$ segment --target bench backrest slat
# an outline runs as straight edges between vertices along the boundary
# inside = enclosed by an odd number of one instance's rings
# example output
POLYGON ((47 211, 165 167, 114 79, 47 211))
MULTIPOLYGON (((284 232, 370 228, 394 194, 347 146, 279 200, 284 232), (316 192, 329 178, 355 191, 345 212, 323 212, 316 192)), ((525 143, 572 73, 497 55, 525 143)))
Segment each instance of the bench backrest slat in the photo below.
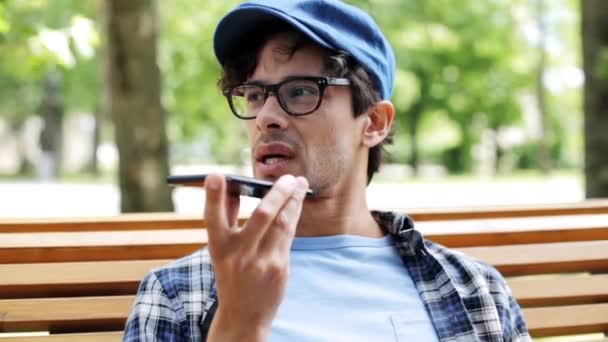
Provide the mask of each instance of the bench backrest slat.
POLYGON ((480 247, 470 247, 457 249, 466 254, 477 258, 494 266, 505 276, 575 272, 608 272, 608 240, 568 243, 535 244, 504 246, 480 247))
MULTIPOLYGON (((517 245, 482 247, 473 247, 457 248, 465 253, 497 266, 501 271, 506 272, 509 267, 507 275, 540 273, 590 271, 599 272, 605 271, 608 260, 608 240, 549 244, 517 245), (539 248, 542 252, 542 258, 536 258, 539 248), (521 253, 515 259, 511 258, 512 253, 521 253), (530 269, 524 271, 525 266, 530 269)), ((171 244, 132 246, 68 247, 53 247, 6 249, 0 250, 0 262, 5 264, 28 263, 36 263, 42 260, 52 262, 98 261, 121 260, 135 260, 174 259, 193 252, 203 246, 201 243, 175 245, 171 244)))
MULTIPOLYGON (((44 299, 33 300, 29 299, 6 301, 0 302, 9 312, 3 320, 3 330, 7 332, 28 329, 40 330, 47 329, 52 332, 63 333, 87 329, 121 330, 133 301, 133 296, 107 297, 99 297, 44 299)), ((576 333, 581 334, 608 330, 608 303, 573 305, 560 307, 557 315, 554 307, 528 308, 523 309, 531 334, 537 337, 576 333)))
POLYGON ((5 342, 118 342, 122 341, 123 331, 115 331, 113 332, 80 333, 72 334, 63 334, 40 336, 7 337, 3 337, 0 341, 5 342))
POLYGON ((43 331, 47 330, 53 333, 62 333, 92 331, 98 330, 103 331, 115 331, 122 330, 129 311, 133 302, 134 296, 105 296, 101 297, 46 298, 4 300, 0 301, 3 312, 1 326, 4 332, 11 332, 27 330, 34 331, 43 331))
POLYGON ((602 303, 600 304, 593 304, 566 306, 560 307, 558 312, 554 307, 528 308, 523 309, 526 318, 530 333, 536 337, 576 334, 581 334, 608 331, 608 303, 602 303))
MULTIPOLYGON (((206 226, 201 215, 193 215, 169 213, 148 213, 144 214, 124 214, 116 216, 106 217, 62 218, 26 218, 4 219, 0 220, 0 233, 33 232, 54 232, 114 230, 149 230, 160 229, 164 230, 202 228, 206 226)), ((530 217, 537 216, 541 217, 571 215, 594 214, 608 214, 608 200, 588 200, 582 202, 555 204, 492 206, 470 207, 422 208, 407 209, 403 208, 382 208, 382 210, 392 210, 410 215, 417 222, 428 221, 499 218, 530 217)), ((245 220, 246 214, 241 217, 241 222, 245 220)))
POLYGON ((540 307, 565 305, 586 304, 608 302, 608 274, 582 275, 578 274, 566 275, 560 275, 537 277, 523 277, 507 278, 508 283, 519 303, 523 307, 540 307))
MULTIPOLYGON (((411 214, 415 221, 433 221, 450 220, 473 219, 500 218, 530 217, 539 216, 545 217, 567 215, 602 214, 608 214, 608 200, 604 199, 594 199, 580 202, 555 204, 537 204, 485 206, 471 207, 431 208, 411 209, 405 210, 401 208, 396 208, 391 210, 411 214)), ((382 210, 390 210, 385 208, 382 210)))
POLYGON ((119 295, 134 294, 139 284, 146 274, 153 269, 169 263, 171 260, 167 259, 155 260, 146 260, 112 261, 59 263, 11 264, 0 264, 0 299, 19 298, 31 298, 108 295, 119 295))

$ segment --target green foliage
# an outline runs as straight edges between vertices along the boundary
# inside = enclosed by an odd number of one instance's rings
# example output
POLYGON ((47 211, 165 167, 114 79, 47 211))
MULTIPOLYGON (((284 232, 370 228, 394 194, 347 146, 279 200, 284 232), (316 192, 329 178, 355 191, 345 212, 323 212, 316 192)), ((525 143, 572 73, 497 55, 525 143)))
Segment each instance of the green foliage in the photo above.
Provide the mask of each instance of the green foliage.
MULTIPOLYGON (((385 30, 395 49, 400 74, 413 74, 417 79, 410 84, 416 97, 414 101, 401 102, 399 98, 403 96, 402 87, 397 88, 395 104, 397 111, 398 134, 408 134, 412 109, 419 112, 424 121, 420 123, 419 132, 427 138, 421 139, 423 156, 432 154, 425 153, 426 145, 432 143, 437 135, 453 134, 453 127, 444 132, 439 125, 422 125, 426 118, 442 113, 443 120, 460 129, 457 149, 453 140, 442 146, 448 155, 468 152, 476 137, 464 140, 463 136, 478 133, 469 131, 475 117, 481 115, 486 118, 488 126, 496 128, 519 123, 521 118, 520 108, 516 97, 531 80, 525 74, 530 71, 529 65, 518 71, 512 66, 516 63, 518 46, 525 45, 517 32, 517 26, 511 12, 513 2, 461 0, 451 1, 402 1, 363 0, 353 1, 369 9, 385 30), (411 106, 416 101, 420 101, 419 106, 411 106)), ((461 160, 463 157, 449 157, 448 160, 461 160)), ((404 96, 411 98, 411 91, 404 96)), ((467 169, 471 165, 461 165, 467 169)), ((456 166, 462 163, 449 163, 456 166)))
POLYGON ((87 18, 93 15, 95 9, 92 2, 72 0, 49 1, 41 0, 32 1, 17 0, 0 3, 0 104, 0 114, 18 122, 26 116, 38 111, 43 89, 43 79, 48 71, 59 70, 64 79, 65 101, 68 108, 94 110, 96 96, 95 85, 95 64, 93 51, 84 51, 96 41, 91 21, 87 18))
MULTIPOLYGON (((472 168, 471 147, 479 141, 481 131, 486 128, 497 130, 510 126, 523 126, 525 121, 520 99, 522 94, 534 93, 538 49, 534 42, 524 38, 525 24, 534 20, 534 9, 529 0, 444 0, 430 1, 408 0, 346 0, 367 10, 378 22, 393 45, 397 58, 397 74, 395 96, 397 135, 391 158, 392 162, 406 162, 412 157, 410 134, 414 133, 423 162, 443 162, 452 171, 462 172, 472 168)), ((162 72, 163 103, 168 113, 168 132, 173 146, 200 145, 195 161, 239 163, 246 141, 243 122, 233 117, 217 86, 221 71, 213 53, 213 32, 220 18, 241 0, 157 1, 160 18, 159 65, 162 72)), ((99 38, 94 30, 84 38, 74 34, 85 29, 71 29, 91 19, 97 28, 99 12, 94 1, 70 0, 0 0, 0 115, 19 118, 36 111, 39 104, 44 75, 50 70, 59 70, 64 80, 64 96, 66 111, 95 110, 97 98, 97 54, 90 56, 79 43, 83 38, 96 48, 99 38), (42 37, 61 33, 68 48, 61 51, 49 48, 42 37)), ((549 130, 553 135, 551 146, 559 163, 574 165, 578 163, 580 144, 580 94, 570 91, 550 92, 547 97, 549 105, 549 130), (563 157, 562 148, 569 156, 563 157)), ((550 54, 548 62, 551 66, 580 65, 580 55, 571 47, 578 46, 578 21, 563 23, 552 19, 551 36, 563 45, 563 53, 550 54)), ((577 18, 578 0, 546 0, 548 19, 569 13, 577 18)), ((522 154, 520 165, 535 165, 535 141, 505 154, 522 154)), ((598 72, 608 74, 608 54, 603 54, 605 61, 598 65, 598 72)))
POLYGON ((608 47, 603 47, 600 52, 599 50, 596 69, 596 76, 602 79, 608 79, 608 47))
POLYGON ((222 15, 237 4, 235 0, 218 2, 218 1, 194 0, 190 1, 159 2, 162 19, 162 26, 160 44, 160 66, 163 73, 164 91, 164 103, 170 115, 170 140, 175 141, 194 141, 200 144, 207 144, 211 147, 215 161, 239 163, 241 150, 245 145, 242 128, 243 123, 231 115, 227 103, 216 85, 220 75, 220 68, 213 53, 213 32, 222 15))

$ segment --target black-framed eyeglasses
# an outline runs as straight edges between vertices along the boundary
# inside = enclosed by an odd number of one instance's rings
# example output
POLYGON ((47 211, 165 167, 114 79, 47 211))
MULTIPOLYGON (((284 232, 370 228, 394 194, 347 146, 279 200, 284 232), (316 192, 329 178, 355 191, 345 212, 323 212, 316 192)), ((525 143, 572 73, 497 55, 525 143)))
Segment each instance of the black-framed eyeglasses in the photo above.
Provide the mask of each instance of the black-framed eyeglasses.
POLYGON ((239 118, 247 120, 256 118, 270 94, 275 95, 280 106, 286 113, 296 116, 306 115, 311 113, 318 109, 322 101, 325 89, 329 86, 347 86, 351 85, 350 80, 345 78, 315 77, 293 77, 272 85, 265 85, 257 83, 245 83, 225 89, 223 92, 227 99, 233 114, 239 118))

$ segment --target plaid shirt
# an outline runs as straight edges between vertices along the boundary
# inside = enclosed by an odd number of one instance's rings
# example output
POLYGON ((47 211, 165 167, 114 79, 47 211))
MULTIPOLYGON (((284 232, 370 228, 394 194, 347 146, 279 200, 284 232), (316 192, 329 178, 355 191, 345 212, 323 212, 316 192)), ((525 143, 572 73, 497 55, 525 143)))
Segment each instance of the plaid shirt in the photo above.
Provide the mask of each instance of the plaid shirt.
MULTIPOLYGON (((493 267, 422 238, 421 233, 415 230, 412 220, 407 216, 386 212, 373 212, 375 218, 394 238, 405 266, 413 280, 428 312, 440 341, 530 341, 522 312, 501 275, 493 267)), ((191 255, 176 261, 165 267, 153 271, 145 277, 140 285, 125 331, 123 341, 204 341, 217 305, 217 298, 214 286, 214 277, 210 257, 206 249, 201 249, 191 255)))

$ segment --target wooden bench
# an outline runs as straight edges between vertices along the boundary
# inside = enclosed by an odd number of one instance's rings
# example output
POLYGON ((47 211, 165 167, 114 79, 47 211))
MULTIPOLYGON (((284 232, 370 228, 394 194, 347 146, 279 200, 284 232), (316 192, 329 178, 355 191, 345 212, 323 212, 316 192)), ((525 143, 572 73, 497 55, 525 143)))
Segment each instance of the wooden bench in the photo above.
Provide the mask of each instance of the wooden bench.
MULTIPOLYGON (((0 341, 121 341, 121 333, 139 282, 148 271, 198 249, 206 243, 205 223, 198 217, 172 214, 134 214, 103 218, 55 219, 0 219, 0 333, 31 332, 51 332, 48 336, 9 337, 0 341)), ((462 251, 496 266, 505 276, 524 311, 530 331, 535 337, 608 332, 608 201, 591 201, 577 204, 497 207, 469 209, 420 209, 408 211, 427 238, 462 251)))

